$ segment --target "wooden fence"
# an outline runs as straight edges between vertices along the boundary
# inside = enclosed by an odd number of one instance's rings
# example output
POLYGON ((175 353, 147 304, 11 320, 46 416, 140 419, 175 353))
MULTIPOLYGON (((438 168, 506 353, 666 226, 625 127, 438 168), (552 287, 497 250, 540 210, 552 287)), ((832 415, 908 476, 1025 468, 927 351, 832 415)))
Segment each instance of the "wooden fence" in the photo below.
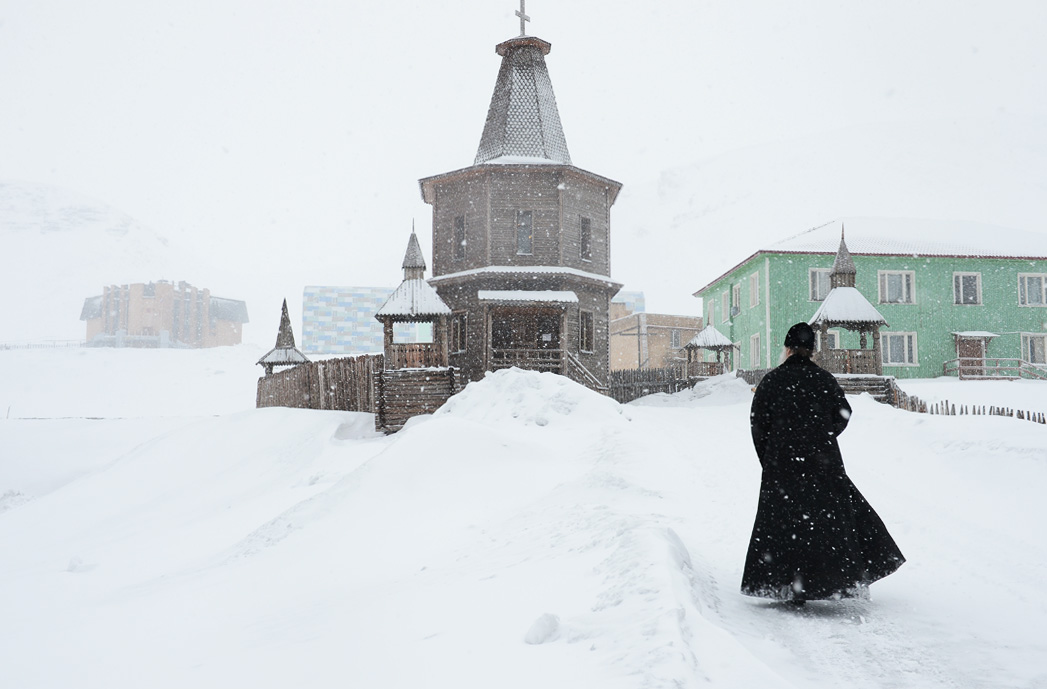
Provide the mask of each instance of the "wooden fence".
POLYGON ((464 385, 460 371, 454 368, 383 370, 378 372, 378 397, 380 401, 377 411, 376 428, 387 433, 399 430, 409 419, 419 415, 430 414, 439 408, 452 396, 460 391, 464 385))
POLYGON ((382 354, 375 354, 310 362, 292 367, 284 371, 260 378, 258 382, 256 407, 281 406, 285 407, 370 412, 377 412, 375 388, 376 371, 382 369, 384 358, 382 354))
POLYGON ((909 411, 928 414, 957 416, 962 415, 990 415, 1010 417, 1047 425, 1047 413, 986 405, 957 405, 946 400, 933 403, 928 403, 913 395, 909 395, 902 390, 893 378, 889 378, 891 392, 890 403, 895 407, 909 411))
POLYGON ((646 395, 658 393, 674 393, 690 387, 694 384, 694 380, 687 377, 679 368, 657 368, 655 369, 643 369, 610 371, 609 393, 612 398, 623 404, 634 400, 646 395))

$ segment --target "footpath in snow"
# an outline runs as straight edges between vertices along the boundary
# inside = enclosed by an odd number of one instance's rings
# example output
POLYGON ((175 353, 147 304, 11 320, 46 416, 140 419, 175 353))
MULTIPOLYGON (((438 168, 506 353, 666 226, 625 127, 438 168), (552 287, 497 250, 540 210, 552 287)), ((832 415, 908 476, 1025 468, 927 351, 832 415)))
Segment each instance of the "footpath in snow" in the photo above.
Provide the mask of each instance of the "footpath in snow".
MULTIPOLYGON (((196 394, 208 393, 210 407, 235 405, 245 376, 225 374, 228 358, 197 379, 170 357, 163 373, 123 372, 170 388, 162 403, 141 402, 133 415, 124 402, 55 381, 56 414, 29 392, 46 355, 20 355, 16 366, 0 351, 0 370, 33 414, 0 420, 0 586, 0 659, 5 685, 15 687, 424 687, 943 687, 1047 687, 1047 547, 1041 534, 1047 511, 1041 493, 1047 477, 1047 430, 1041 425, 999 417, 939 417, 907 413, 857 396, 851 425, 840 440, 848 472, 885 521, 909 560, 897 573, 872 586, 872 600, 812 603, 800 610, 739 595, 738 586, 759 488, 759 469, 748 434, 749 387, 723 376, 673 396, 654 396, 623 406, 554 375, 504 370, 471 385, 434 415, 417 419, 392 437, 375 434, 371 415, 283 409, 250 410, 251 390, 241 409, 194 414, 196 394)), ((103 357, 98 366, 117 376, 125 363, 103 357)))

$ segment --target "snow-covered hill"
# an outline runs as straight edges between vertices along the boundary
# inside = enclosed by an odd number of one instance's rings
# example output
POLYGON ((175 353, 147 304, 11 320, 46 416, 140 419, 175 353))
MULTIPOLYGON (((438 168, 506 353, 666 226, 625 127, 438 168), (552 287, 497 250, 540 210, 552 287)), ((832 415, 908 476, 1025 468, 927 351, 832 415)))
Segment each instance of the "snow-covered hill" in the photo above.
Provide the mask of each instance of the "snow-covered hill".
MULTIPOLYGON (((0 352, 0 377, 26 391, 37 378, 49 381, 54 412, 49 415, 41 393, 33 417, 94 416, 0 420, 0 583, 0 660, 6 685, 21 687, 290 687, 720 687, 1035 687, 1046 682, 1047 599, 1042 572, 1047 552, 1039 527, 1047 518, 1040 492, 1047 474, 1047 433, 1042 425, 997 417, 935 417, 898 411, 861 396, 841 444, 850 474, 884 519, 910 561, 899 572, 872 587, 872 600, 810 604, 801 612, 741 596, 737 589, 757 497, 759 470, 748 439, 749 388, 735 378, 716 378, 694 390, 621 406, 554 375, 505 370, 469 387, 441 410, 388 437, 375 435, 370 415, 250 407, 250 374, 233 371, 237 352, 248 372, 257 354, 245 347, 205 352, 136 352, 134 359, 96 351, 0 352), (101 393, 46 371, 95 370, 97 376, 135 380, 151 390, 130 415, 116 392, 101 393)), ((1022 408, 1045 398, 1039 383, 992 387, 970 383, 990 403, 1022 408)))

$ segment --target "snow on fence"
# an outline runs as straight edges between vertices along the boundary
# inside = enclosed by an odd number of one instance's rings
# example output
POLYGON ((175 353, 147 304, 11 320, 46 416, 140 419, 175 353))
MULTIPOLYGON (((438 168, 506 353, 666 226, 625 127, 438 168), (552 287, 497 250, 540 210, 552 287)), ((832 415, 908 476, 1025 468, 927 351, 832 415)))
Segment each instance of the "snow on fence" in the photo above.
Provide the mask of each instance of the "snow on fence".
POLYGON ((1047 425, 1047 415, 1041 412, 986 405, 957 405, 945 400, 933 403, 926 402, 915 396, 906 394, 893 379, 890 379, 891 397, 890 401, 892 405, 903 410, 926 414, 955 416, 964 415, 991 415, 1009 417, 1047 425))
POLYGON ((377 411, 375 389, 376 371, 383 369, 384 355, 374 354, 304 363, 259 379, 257 391, 256 406, 260 408, 275 406, 298 408, 356 411, 373 413, 377 411))

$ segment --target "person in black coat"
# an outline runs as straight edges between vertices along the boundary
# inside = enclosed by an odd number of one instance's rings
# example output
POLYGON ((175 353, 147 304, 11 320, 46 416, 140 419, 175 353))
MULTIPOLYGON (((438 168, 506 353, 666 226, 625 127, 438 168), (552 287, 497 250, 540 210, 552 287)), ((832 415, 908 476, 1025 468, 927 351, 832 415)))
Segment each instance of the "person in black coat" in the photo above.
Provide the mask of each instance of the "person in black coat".
POLYGON ((751 407, 751 429, 754 445, 763 469, 758 509, 747 555, 741 587, 743 594, 801 603, 807 600, 830 599, 867 595, 867 585, 895 571, 905 560, 883 523, 846 474, 837 440, 848 424, 852 410, 834 376, 810 360, 815 346, 815 333, 807 323, 798 323, 789 330, 784 342, 788 356, 780 366, 768 372, 757 387, 751 407))

